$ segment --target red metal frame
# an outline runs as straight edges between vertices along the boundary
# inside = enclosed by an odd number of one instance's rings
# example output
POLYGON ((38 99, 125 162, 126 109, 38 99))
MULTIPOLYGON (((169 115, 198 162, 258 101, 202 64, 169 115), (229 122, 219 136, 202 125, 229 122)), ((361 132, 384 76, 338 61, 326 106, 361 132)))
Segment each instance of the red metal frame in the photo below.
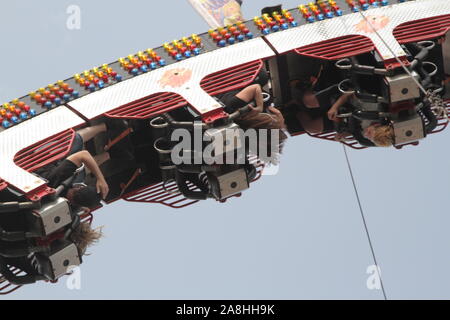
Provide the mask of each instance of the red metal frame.
MULTIPOLYGON (((200 84, 203 90, 205 90, 209 95, 213 96, 235 90, 238 90, 248 86, 254 81, 263 66, 263 60, 258 60, 247 63, 214 73, 204 78, 200 84)), ((211 123, 219 119, 227 117, 229 115, 221 109, 202 115, 204 123, 211 123)))
MULTIPOLYGON (((335 138, 337 132, 331 131, 323 133, 317 134, 310 134, 306 132, 300 132, 292 134, 292 136, 296 136, 301 135, 306 133, 311 137, 329 141, 333 141, 336 142, 335 138)), ((446 129, 449 124, 446 118, 438 118, 438 124, 434 131, 429 134, 439 133, 446 129)), ((353 137, 349 136, 350 140, 341 142, 351 148, 358 150, 366 149, 368 147, 361 146, 353 137)), ((396 147, 397 149, 401 149, 406 146, 410 145, 415 146, 419 145, 419 142, 414 142, 412 143, 396 147)), ((447 105, 447 110, 449 114, 449 120, 450 118, 450 99, 445 101, 447 105)))
MULTIPOLYGON (((335 138, 336 136, 336 132, 334 131, 330 131, 328 132, 317 134, 311 134, 307 133, 309 136, 315 138, 329 141, 333 141, 336 142, 335 138)), ((353 138, 354 137, 349 135, 348 140, 340 142, 351 148, 358 150, 366 149, 367 147, 360 145, 358 141, 353 138)))
MULTIPOLYGON (((177 209, 183 208, 198 202, 194 200, 186 199, 181 193, 177 192, 178 188, 175 182, 169 183, 165 189, 162 182, 161 182, 132 192, 124 196, 123 199, 130 202, 151 203, 161 204, 172 208, 177 209), (176 192, 172 193, 169 192, 176 192)), ((193 187, 192 183, 189 187, 193 187)))
POLYGON ((46 139, 22 150, 15 155, 14 160, 15 164, 20 167, 29 172, 33 172, 40 168, 53 162, 65 158, 72 146, 76 132, 72 129, 68 130, 46 139))
MULTIPOLYGON (((152 118, 175 109, 186 106, 188 103, 183 97, 175 93, 165 92, 160 92, 137 100, 105 113, 106 117, 116 118, 139 119, 145 119, 152 118)), ((205 77, 201 82, 201 87, 211 96, 242 88, 248 86, 256 77, 263 65, 263 60, 258 60, 214 73, 205 77)), ((223 116, 223 114, 213 114, 214 118, 223 116)))
POLYGON ((204 123, 209 124, 213 123, 217 120, 221 119, 226 118, 229 116, 222 108, 220 108, 204 114, 202 115, 202 119, 204 123))
POLYGON ((359 35, 348 35, 345 36, 312 44, 296 49, 295 52, 301 55, 308 56, 314 58, 329 60, 336 60, 346 58, 373 51, 375 47, 372 41, 367 37, 359 35))
MULTIPOLYGON (((175 182, 170 183, 164 188, 162 182, 136 190, 124 196, 123 199, 130 202, 151 203, 161 204, 176 209, 181 209, 199 202, 195 200, 186 199, 181 193, 177 192, 178 188, 175 182)), ((257 175, 252 182, 255 182, 261 178, 265 165, 255 156, 248 160, 256 166, 257 171, 257 175)), ((194 185, 191 183, 187 185, 193 190, 195 189, 194 185)))
POLYGON ((199 83, 202 89, 212 96, 240 89, 248 86, 254 81, 263 66, 263 60, 257 60, 220 71, 207 76, 199 83))
POLYGON ((410 64, 406 56, 400 56, 402 57, 398 57, 401 62, 400 64, 397 60, 397 59, 394 58, 394 59, 385 60, 384 63, 386 69, 389 70, 393 70, 399 68, 400 68, 404 65, 405 66, 409 66, 410 64))
POLYGON ((445 35, 450 28, 450 14, 438 16, 404 23, 398 26, 394 29, 393 33, 398 42, 402 44, 413 42, 422 41, 440 37, 445 35))
POLYGON ((0 179, 0 191, 4 190, 8 185, 4 180, 0 179))
POLYGON ((148 96, 127 104, 104 114, 108 117, 115 118, 140 119, 148 119, 170 111, 187 105, 187 101, 182 97, 176 93, 162 92, 148 96))
MULTIPOLYGON (((2 275, 0 273, 0 295, 6 295, 11 293, 17 290, 23 286, 14 285, 10 283, 5 279, 1 279, 2 275)), ((11 268, 11 271, 16 275, 20 274, 22 272, 20 269, 13 267, 15 268, 11 268)))

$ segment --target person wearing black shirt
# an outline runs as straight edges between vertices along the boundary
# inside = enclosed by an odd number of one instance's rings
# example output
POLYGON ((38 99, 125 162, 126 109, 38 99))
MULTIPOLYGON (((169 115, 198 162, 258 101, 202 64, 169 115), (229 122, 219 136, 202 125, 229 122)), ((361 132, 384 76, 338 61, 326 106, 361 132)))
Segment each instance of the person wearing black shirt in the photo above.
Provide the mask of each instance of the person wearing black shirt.
POLYGON ((47 168, 45 172, 41 171, 39 173, 42 177, 48 180, 48 187, 57 188, 64 181, 72 176, 79 167, 83 164, 92 172, 97 179, 96 188, 85 186, 78 186, 70 188, 65 195, 69 202, 77 206, 86 207, 92 209, 98 206, 100 199, 100 194, 102 199, 106 198, 109 191, 108 185, 99 167, 94 159, 88 151, 84 150, 71 155, 60 163, 52 168, 47 168))
MULTIPOLYGON (((67 198, 72 205, 92 209, 98 207, 101 199, 105 199, 109 191, 108 185, 96 161, 88 151, 84 150, 84 143, 96 136, 98 133, 106 131, 106 126, 103 124, 96 126, 83 129, 77 133, 68 157, 64 160, 53 164, 48 165, 36 171, 37 174, 48 181, 48 186, 52 188, 56 188, 73 175, 78 168, 83 164, 89 171, 93 173, 97 180, 95 188, 83 185, 79 185, 71 188, 63 195, 67 198)), ((74 182, 80 183, 84 182, 84 176, 79 174, 74 182)))
POLYGON ((267 72, 265 70, 261 70, 258 74, 256 78, 253 83, 243 89, 239 90, 235 90, 221 94, 217 95, 216 98, 220 100, 225 106, 224 110, 228 113, 231 114, 239 109, 244 107, 254 100, 257 106, 252 109, 263 113, 264 108, 263 93, 262 88, 268 83, 269 79, 267 72))

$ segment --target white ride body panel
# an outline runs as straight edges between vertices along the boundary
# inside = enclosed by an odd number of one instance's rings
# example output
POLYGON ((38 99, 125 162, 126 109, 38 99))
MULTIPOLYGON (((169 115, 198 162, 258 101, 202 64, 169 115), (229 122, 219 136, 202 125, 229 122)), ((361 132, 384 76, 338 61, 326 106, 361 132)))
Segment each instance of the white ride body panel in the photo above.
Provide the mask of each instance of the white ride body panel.
MULTIPOLYGON (((360 13, 352 13, 346 15, 313 23, 281 32, 268 35, 266 38, 280 54, 288 52, 301 47, 323 41, 348 35, 360 35, 365 36, 371 39, 380 55, 385 61, 396 58, 389 49, 372 29, 368 28, 371 32, 357 31, 357 25, 365 22, 360 13)), ((378 33, 389 46, 396 56, 403 56, 406 54, 396 39, 393 34, 394 29, 401 24, 408 22, 430 17, 450 14, 450 0, 416 0, 409 2, 392 4, 384 7, 369 9, 371 10, 361 11, 369 20, 375 17, 386 17, 390 19, 387 25, 377 31, 378 33)))
POLYGON ((15 155, 20 151, 36 143, 73 127, 81 125, 85 122, 74 113, 67 108, 62 106, 44 113, 4 131, 0 133, 0 178, 22 191, 28 193, 46 184, 44 180, 32 174, 17 166, 14 162, 15 155))
MULTIPOLYGON (((124 105, 155 93, 164 92, 172 92, 180 95, 202 115, 217 109, 221 106, 200 87, 201 80, 208 75, 238 65, 257 60, 271 57, 276 55, 263 39, 257 38, 204 54, 137 76, 70 102, 69 105, 89 119, 94 118, 124 105), (159 82, 167 71, 187 70, 192 71, 191 79, 178 88, 163 87, 159 82)), ((84 123, 83 119, 65 107, 61 106, 17 125, 9 129, 0 132, 0 178, 22 191, 28 193, 46 184, 46 181, 14 165, 14 156, 21 150, 49 137, 84 123)), ((372 40, 381 56, 386 60, 395 58, 375 33, 358 32, 355 26, 363 20, 358 12, 268 35, 266 38, 280 54, 314 43, 347 35, 353 34, 366 36, 372 40)), ((389 16, 390 22, 378 32, 399 57, 404 53, 392 33, 396 26, 406 22, 450 13, 450 0, 417 0, 410 2, 395 4, 362 12, 366 17, 381 16, 389 16)))
POLYGON ((262 38, 255 38, 244 42, 235 44, 228 47, 205 53, 135 77, 70 102, 69 105, 89 119, 91 119, 129 103, 153 94, 161 92, 172 92, 180 95, 200 114, 204 114, 217 109, 221 107, 218 102, 201 89, 200 84, 201 80, 212 73, 256 60, 271 57, 275 55, 273 51, 262 38), (178 88, 167 86, 162 86, 159 82, 167 72, 172 70, 175 72, 182 70, 190 70, 192 73, 191 79, 178 88))

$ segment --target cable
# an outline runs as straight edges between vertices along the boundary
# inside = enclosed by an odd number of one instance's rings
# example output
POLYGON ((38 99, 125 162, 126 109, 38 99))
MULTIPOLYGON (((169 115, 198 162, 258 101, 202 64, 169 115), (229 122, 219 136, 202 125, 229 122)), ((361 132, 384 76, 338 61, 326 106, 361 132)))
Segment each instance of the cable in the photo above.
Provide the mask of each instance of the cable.
MULTIPOLYGON (((376 257, 375 252, 370 235, 366 221, 364 213, 360 199, 359 194, 356 183, 354 177, 353 172, 350 161, 348 155, 346 147, 344 144, 342 144, 348 167, 357 200, 361 215, 365 230, 371 251, 374 262, 377 269, 378 271, 378 265, 379 267, 376 257)), ((382 292, 385 300, 387 300, 387 297, 383 283, 380 272, 378 272, 378 274, 380 281, 382 292)))

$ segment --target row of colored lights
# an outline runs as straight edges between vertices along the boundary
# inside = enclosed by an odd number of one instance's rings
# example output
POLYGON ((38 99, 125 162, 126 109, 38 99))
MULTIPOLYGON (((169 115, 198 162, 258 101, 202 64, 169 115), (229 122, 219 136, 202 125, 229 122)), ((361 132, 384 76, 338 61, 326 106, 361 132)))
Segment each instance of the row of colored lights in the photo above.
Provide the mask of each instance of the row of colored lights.
POLYGON ((45 88, 41 88, 34 92, 30 92, 29 97, 33 100, 38 104, 50 110, 52 107, 61 105, 71 100, 79 97, 79 92, 70 87, 69 84, 65 83, 65 82, 61 80, 54 84, 50 84, 45 88))
POLYGON ((327 0, 329 1, 323 0, 319 0, 319 2, 318 3, 321 9, 324 13, 326 18, 333 18, 335 14, 337 16, 341 16, 344 14, 343 13, 339 6, 337 5, 335 0, 327 0))
MULTIPOLYGON (((360 8, 365 11, 369 9, 370 7, 371 6, 376 8, 377 7, 390 5, 388 0, 346 0, 347 3, 350 7, 353 12, 357 12, 361 9, 358 8, 360 8)), ((405 2, 400 0, 399 0, 399 2, 405 2)))
POLYGON ((100 68, 95 67, 91 70, 84 71, 82 74, 75 74, 74 77, 75 81, 82 87, 91 92, 93 92, 97 89, 103 89, 107 83, 111 81, 115 81, 119 82, 122 81, 122 76, 115 72, 109 65, 105 64, 100 68))
POLYGON ((298 25, 291 13, 287 10, 282 10, 282 13, 273 12, 271 17, 268 13, 262 15, 262 17, 256 17, 253 19, 256 25, 261 31, 265 36, 271 32, 276 32, 280 30, 286 30, 290 27, 295 27, 298 25))
POLYGON ((211 38, 216 42, 219 47, 224 47, 228 44, 232 45, 237 42, 241 42, 247 39, 252 39, 253 35, 248 28, 243 22, 239 22, 234 25, 229 25, 225 27, 220 27, 215 30, 212 29, 208 32, 211 38))
POLYGON ((136 76, 140 73, 145 73, 149 71, 166 65, 166 61, 159 56, 153 49, 148 49, 144 52, 140 51, 135 55, 129 55, 125 58, 120 58, 119 62, 122 68, 127 71, 134 76, 136 76))
POLYGON ((170 56, 175 60, 180 61, 184 58, 188 58, 199 55, 201 53, 202 41, 200 37, 194 34, 190 37, 192 38, 185 37, 180 40, 174 40, 171 44, 167 43, 164 44, 163 47, 170 56))
POLYGON ((19 123, 32 117, 36 115, 36 111, 22 101, 15 99, 11 103, 7 103, 3 104, 0 108, 0 122, 2 127, 6 129, 10 127, 15 124, 19 123))
MULTIPOLYGON (((336 16, 341 16, 344 14, 338 5, 337 5, 335 0, 322 0, 318 2, 319 7, 315 3, 311 2, 307 5, 300 5, 298 8, 300 12, 303 16, 308 22, 315 22, 316 20, 320 21, 326 18, 332 18, 336 16)), ((349 0, 352 1, 354 0, 349 0)))

